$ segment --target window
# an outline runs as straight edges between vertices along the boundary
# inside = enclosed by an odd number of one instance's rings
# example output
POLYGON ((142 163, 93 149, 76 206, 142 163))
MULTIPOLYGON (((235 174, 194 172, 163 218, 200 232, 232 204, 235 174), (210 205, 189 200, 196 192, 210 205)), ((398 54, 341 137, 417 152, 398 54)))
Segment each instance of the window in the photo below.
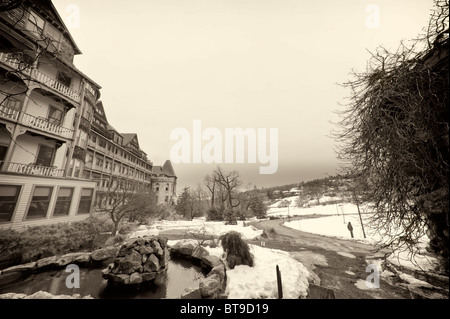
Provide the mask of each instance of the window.
POLYGON ((37 33, 38 35, 42 34, 42 32, 44 28, 45 20, 43 19, 34 12, 32 11, 30 11, 30 12, 27 23, 26 28, 34 33, 37 33))
POLYGON ((83 188, 81 192, 81 196, 78 210, 78 214, 89 214, 90 212, 92 200, 93 193, 93 189, 87 188, 83 188))
POLYGON ((61 187, 59 190, 57 200, 55 206, 53 215, 61 216, 62 215, 68 215, 69 213, 73 192, 73 188, 71 188, 61 187))
POLYGON ((63 116, 63 111, 60 110, 52 106, 50 106, 49 110, 48 119, 50 123, 60 125, 62 124, 63 116))
POLYGON ((169 191, 169 185, 167 182, 165 190, 168 191, 169 191))
POLYGON ((99 138, 99 142, 98 144, 100 147, 105 148, 106 146, 106 140, 102 138, 99 138))
POLYGON ((17 202, 18 197, 21 187, 21 186, 4 185, 0 185, 0 222, 6 222, 11 221, 17 202))
POLYGON ((26 216, 27 219, 38 218, 45 218, 47 214, 48 209, 53 188, 52 187, 48 187, 36 186, 34 190, 33 196, 26 216))
POLYGON ((0 145, 0 171, 3 165, 4 161, 4 159, 5 159, 8 148, 8 146, 0 145))
POLYGON ((54 26, 49 23, 46 23, 45 28, 45 35, 49 36, 52 40, 59 42, 61 34, 58 30, 58 29, 54 27, 54 26))
POLYGON ((159 183, 156 183, 156 189, 155 189, 157 193, 159 190, 159 183))
MULTIPOLYGON (((17 98, 9 97, 8 97, 5 103, 8 108, 16 110, 20 110, 23 100, 17 98)), ((2 110, 2 112, 6 111, 7 110, 2 110)))
POLYGON ((54 153, 54 148, 49 147, 44 145, 39 145, 39 149, 36 160, 35 164, 49 167, 52 166, 53 157, 54 153))
POLYGON ((57 81, 66 86, 66 87, 70 87, 71 81, 72 80, 70 76, 63 72, 59 70, 58 69, 57 77, 57 81))

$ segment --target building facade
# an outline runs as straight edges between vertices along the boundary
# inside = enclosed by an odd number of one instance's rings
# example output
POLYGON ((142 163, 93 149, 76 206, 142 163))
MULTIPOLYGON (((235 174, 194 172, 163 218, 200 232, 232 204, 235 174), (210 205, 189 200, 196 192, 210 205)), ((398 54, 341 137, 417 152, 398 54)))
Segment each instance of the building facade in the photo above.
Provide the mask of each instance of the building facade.
POLYGON ((0 12, 0 228, 23 229, 27 227, 51 223, 81 220, 87 218, 96 205, 105 200, 103 195, 106 190, 119 181, 133 184, 134 189, 152 189, 152 163, 140 148, 136 134, 120 134, 107 121, 102 103, 99 99, 101 87, 75 67, 73 63, 74 56, 81 53, 51 1, 26 0, 16 7, 0 12))
POLYGON ((160 204, 175 205, 177 197, 176 194, 177 178, 170 160, 167 160, 163 166, 154 166, 152 172, 152 188, 155 193, 157 197, 157 203, 160 204))

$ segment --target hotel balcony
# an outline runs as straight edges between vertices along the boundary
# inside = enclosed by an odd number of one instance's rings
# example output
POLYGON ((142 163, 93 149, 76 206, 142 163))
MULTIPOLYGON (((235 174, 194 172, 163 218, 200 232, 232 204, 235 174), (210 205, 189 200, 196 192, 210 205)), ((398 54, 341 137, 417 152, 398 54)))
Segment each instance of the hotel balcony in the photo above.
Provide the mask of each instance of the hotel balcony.
POLYGON ((63 177, 65 170, 54 167, 50 167, 32 164, 26 164, 10 162, 8 163, 0 160, 0 167, 1 171, 6 172, 21 174, 30 175, 34 175, 50 177, 63 177))
POLYGON ((66 139, 71 139, 73 136, 73 130, 51 122, 47 119, 42 117, 38 117, 4 106, 0 106, 0 118, 4 118, 31 128, 48 133, 62 137, 66 139), (19 121, 20 113, 24 113, 22 117, 19 121))
POLYGON ((55 79, 47 75, 36 69, 33 69, 29 67, 25 68, 18 61, 14 59, 9 57, 7 53, 0 53, 0 63, 6 65, 14 70, 20 70, 20 72, 28 78, 46 86, 46 87, 51 89, 68 98, 80 104, 81 100, 81 95, 80 93, 69 88, 55 79))

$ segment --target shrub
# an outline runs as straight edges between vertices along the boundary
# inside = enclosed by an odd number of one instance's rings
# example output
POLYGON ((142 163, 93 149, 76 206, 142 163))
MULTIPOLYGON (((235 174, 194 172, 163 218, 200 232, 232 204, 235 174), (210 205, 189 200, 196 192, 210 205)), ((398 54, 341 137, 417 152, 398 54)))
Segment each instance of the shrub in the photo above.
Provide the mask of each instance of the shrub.
POLYGON ((231 231, 219 237, 222 247, 226 254, 226 260, 228 265, 231 270, 237 265, 247 265, 253 268, 253 257, 250 251, 248 244, 242 239, 241 234, 235 231, 231 231))
POLYGON ((9 261, 9 265, 1 264, 2 268, 18 264, 37 260, 41 258, 65 254, 70 252, 87 251, 92 249, 95 235, 99 233, 109 231, 110 229, 109 225, 100 218, 91 216, 85 220, 77 222, 37 226, 31 227, 22 232, 10 230, 0 230, 0 255, 5 257, 9 261))
POLYGON ((212 221, 219 221, 223 220, 223 212, 214 207, 213 207, 209 209, 207 213, 207 220, 212 221))

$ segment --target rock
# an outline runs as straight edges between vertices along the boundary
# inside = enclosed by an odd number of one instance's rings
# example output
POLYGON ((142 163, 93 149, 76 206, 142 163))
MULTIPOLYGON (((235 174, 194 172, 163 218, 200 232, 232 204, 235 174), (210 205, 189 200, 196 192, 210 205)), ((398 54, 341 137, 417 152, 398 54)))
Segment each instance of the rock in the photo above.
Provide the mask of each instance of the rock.
POLYGON ((112 271, 114 273, 119 273, 130 274, 137 271, 141 265, 142 263, 142 257, 137 251, 133 250, 126 256, 121 258, 116 259, 114 263, 114 267, 112 271))
POLYGON ((168 238, 166 237, 159 237, 159 239, 158 240, 162 249, 166 249, 167 247, 168 238))
MULTIPOLYGON (((103 271, 103 277, 116 283, 125 284, 138 284, 153 280, 156 282, 159 278, 165 279, 165 268, 167 255, 166 250, 162 248, 158 238, 142 237, 144 238, 133 238, 128 240, 122 245, 118 251, 113 264, 103 271)), ((165 245, 166 241, 162 241, 165 245)))
POLYGON ((145 240, 142 238, 138 238, 134 243, 135 247, 137 246, 141 246, 145 245, 145 240))
POLYGON ((51 294, 47 292, 43 291, 37 291, 39 292, 35 292, 35 293, 25 297, 24 299, 53 299, 54 296, 51 294))
POLYGON ((14 266, 2 270, 2 275, 4 275, 13 272, 24 271, 28 271, 33 270, 36 266, 36 262, 30 262, 30 263, 14 266))
POLYGON ((142 255, 152 254, 155 250, 151 247, 147 245, 145 246, 140 246, 138 252, 142 255))
POLYGON ((111 273, 114 266, 114 264, 112 263, 108 265, 108 267, 102 270, 102 274, 103 278, 105 278, 107 274, 111 273))
POLYGON ((90 258, 94 261, 103 261, 112 258, 116 255, 117 251, 117 248, 113 247, 108 247, 100 249, 99 249, 92 252, 90 256, 90 258))
POLYGON ((57 262, 58 258, 57 256, 51 256, 53 257, 49 257, 38 260, 36 264, 37 268, 42 268, 52 266, 58 266, 57 262))
POLYGON ((219 293, 221 286, 220 278, 218 274, 215 274, 209 277, 205 278, 204 278, 200 281, 199 286, 200 293, 202 298, 212 298, 219 293))
POLYGON ((432 289, 425 287, 413 286, 411 285, 407 287, 409 291, 411 296, 411 299, 447 299, 449 298, 448 293, 445 295, 440 291, 437 289, 432 289))
POLYGON ((208 256, 209 254, 207 250, 203 247, 202 246, 198 246, 196 247, 195 247, 191 255, 192 257, 200 260, 204 257, 208 256))
POLYGON ((153 252, 159 257, 162 257, 164 253, 164 251, 161 247, 160 243, 156 240, 152 240, 151 243, 151 247, 153 248, 153 252))
POLYGON ((108 277, 108 279, 113 281, 115 283, 121 284, 125 284, 125 285, 130 283, 130 276, 125 274, 109 274, 108 277))
POLYGON ((187 288, 183 291, 180 297, 182 298, 180 299, 201 299, 200 289, 199 288, 198 284, 187 288))
POLYGON ((153 272, 159 271, 161 267, 160 264, 159 259, 153 254, 151 254, 146 261, 143 266, 143 271, 146 272, 150 272, 155 271, 153 272))
POLYGON ((124 257, 134 248, 127 246, 127 244, 123 244, 120 248, 117 254, 116 253, 116 257, 124 257))
POLYGON ((135 272, 131 274, 129 278, 129 283, 132 284, 139 284, 143 282, 143 280, 142 275, 137 272, 135 272))
POLYGON ((28 295, 26 295, 22 293, 6 293, 4 294, 0 294, 0 299, 23 299, 28 295))
POLYGON ((155 272, 145 272, 141 274, 141 276, 144 282, 150 281, 155 279, 157 275, 157 273, 155 272))
POLYGON ((222 264, 214 267, 207 275, 207 277, 210 277, 217 274, 219 277, 221 282, 224 282, 226 278, 226 270, 224 265, 222 264))
POLYGON ((187 256, 191 256, 193 251, 195 247, 193 243, 189 242, 184 242, 180 241, 172 247, 172 252, 176 254, 187 256))
POLYGON ((20 293, 18 294, 14 293, 0 294, 0 299, 95 299, 88 295, 82 298, 80 294, 66 295, 54 295, 44 291, 39 291, 35 293, 28 296, 24 294, 20 293))
POLYGON ((203 257, 201 261, 202 261, 202 264, 212 269, 215 267, 223 264, 222 260, 219 257, 215 256, 209 255, 204 257, 203 257))
POLYGON ((155 276, 154 282, 156 285, 160 285, 163 284, 166 278, 167 273, 166 269, 162 269, 156 273, 156 278, 155 276))
POLYGON ((76 263, 81 263, 85 262, 86 264, 89 260, 90 256, 90 254, 86 253, 70 253, 62 256, 57 259, 56 264, 59 266, 65 266, 69 264, 76 263))

